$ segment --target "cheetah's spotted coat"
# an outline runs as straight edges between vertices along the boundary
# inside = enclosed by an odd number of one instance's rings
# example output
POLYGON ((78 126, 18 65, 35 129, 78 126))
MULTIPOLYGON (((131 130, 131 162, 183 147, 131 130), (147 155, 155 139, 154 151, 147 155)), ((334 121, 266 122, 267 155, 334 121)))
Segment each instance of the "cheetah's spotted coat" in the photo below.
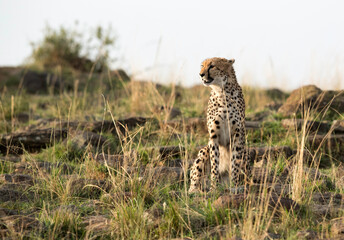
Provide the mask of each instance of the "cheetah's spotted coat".
POLYGON ((211 190, 215 189, 219 179, 219 175, 227 172, 230 177, 232 184, 237 185, 250 174, 250 168, 247 157, 245 145, 245 103, 243 97, 242 89, 237 82, 235 72, 233 68, 234 59, 229 60, 222 58, 211 58, 203 61, 201 68, 200 75, 205 86, 211 87, 212 91, 208 102, 207 117, 207 124, 209 135, 209 141, 207 146, 200 150, 191 170, 191 184, 189 192, 197 191, 202 189, 201 179, 205 172, 205 165, 210 159, 211 173, 211 190))

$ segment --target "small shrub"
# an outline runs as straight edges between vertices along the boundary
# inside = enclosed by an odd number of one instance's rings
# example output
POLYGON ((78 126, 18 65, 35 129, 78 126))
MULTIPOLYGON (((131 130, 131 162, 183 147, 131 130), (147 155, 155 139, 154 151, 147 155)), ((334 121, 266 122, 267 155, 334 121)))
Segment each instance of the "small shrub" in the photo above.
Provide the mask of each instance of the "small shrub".
POLYGON ((85 36, 76 27, 72 28, 66 28, 62 26, 57 30, 47 26, 44 32, 44 36, 43 40, 31 44, 33 49, 31 55, 34 65, 42 67, 45 69, 51 69, 57 67, 65 67, 70 68, 84 72, 88 72, 92 70, 99 72, 109 65, 110 61, 109 52, 109 47, 113 46, 115 42, 115 37, 113 36, 111 27, 105 30, 102 27, 98 26, 94 32, 85 40, 85 36))

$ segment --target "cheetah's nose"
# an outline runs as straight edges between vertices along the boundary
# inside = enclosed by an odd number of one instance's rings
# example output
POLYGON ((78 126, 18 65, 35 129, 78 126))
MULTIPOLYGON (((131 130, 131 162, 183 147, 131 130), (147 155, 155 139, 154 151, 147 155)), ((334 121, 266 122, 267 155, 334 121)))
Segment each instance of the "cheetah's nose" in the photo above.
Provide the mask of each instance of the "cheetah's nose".
POLYGON ((204 73, 200 73, 200 76, 203 77, 206 75, 204 73))

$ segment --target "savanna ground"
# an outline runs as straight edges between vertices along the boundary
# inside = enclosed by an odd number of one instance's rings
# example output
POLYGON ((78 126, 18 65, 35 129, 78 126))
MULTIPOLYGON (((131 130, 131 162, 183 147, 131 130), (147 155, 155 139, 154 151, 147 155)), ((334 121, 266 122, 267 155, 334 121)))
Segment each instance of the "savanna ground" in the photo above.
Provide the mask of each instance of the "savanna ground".
MULTIPOLYGON (((260 89, 243 86, 246 105, 246 117, 247 144, 254 171, 248 187, 248 192, 234 194, 222 186, 212 193, 187 194, 190 167, 200 148, 207 144, 208 136, 205 121, 206 108, 210 90, 202 86, 187 88, 172 85, 164 86, 147 82, 138 82, 131 79, 122 71, 109 71, 107 67, 108 54, 96 55, 96 60, 89 59, 90 55, 82 55, 82 45, 77 41, 79 33, 61 28, 58 32, 48 28, 44 40, 34 47, 32 56, 37 64, 26 68, 0 68, 0 237, 7 239, 344 239, 344 157, 344 100, 343 91, 323 91, 313 86, 307 86, 290 93, 285 93, 277 89, 260 89)), ((96 35, 99 45, 98 50, 102 51, 113 42, 109 31, 105 34, 101 28, 97 28, 96 35)))
POLYGON ((306 107, 292 116, 284 115, 276 110, 286 101, 288 94, 275 90, 266 90, 244 87, 247 119, 247 141, 254 164, 255 173, 247 194, 233 194, 220 187, 215 193, 187 194, 189 168, 199 149, 207 143, 208 136, 204 121, 209 89, 202 86, 187 88, 157 85, 147 82, 124 81, 110 74, 91 74, 84 79, 72 81, 73 85, 68 91, 49 87, 42 94, 28 94, 19 79, 19 85, 14 87, 7 80, 7 86, 2 86, 1 99, 1 139, 0 233, 3 238, 14 239, 178 239, 343 239, 343 198, 344 194, 343 143, 342 129, 340 124, 343 116, 328 105, 321 111, 306 107), (323 138, 317 143, 312 137, 316 133, 323 138), (309 120, 296 123, 296 118, 309 120), (335 142, 328 140, 335 136, 335 142))

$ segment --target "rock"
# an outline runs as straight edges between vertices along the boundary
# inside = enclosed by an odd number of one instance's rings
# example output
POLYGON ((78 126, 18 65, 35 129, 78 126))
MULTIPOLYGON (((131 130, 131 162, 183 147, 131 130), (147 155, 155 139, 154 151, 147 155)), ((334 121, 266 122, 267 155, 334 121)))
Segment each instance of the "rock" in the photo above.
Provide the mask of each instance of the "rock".
POLYGON ((322 135, 316 134, 318 135, 309 135, 307 139, 307 142, 309 146, 313 149, 318 149, 319 147, 323 147, 327 153, 331 152, 333 154, 340 154, 344 152, 344 134, 332 135, 322 135))
MULTIPOLYGON (((304 173, 308 178, 309 179, 313 181, 314 180, 326 180, 330 181, 330 179, 327 175, 323 174, 318 170, 320 169, 304 167, 303 168, 304 173)), ((294 171, 293 170, 293 167, 291 167, 290 172, 294 171)))
POLYGON ((202 133, 206 133, 208 132, 207 128, 206 119, 204 118, 185 118, 187 119, 179 120, 172 120, 168 121, 165 123, 165 127, 168 127, 173 129, 184 130, 188 132, 192 131, 196 131, 202 133))
POLYGON ((310 133, 312 134, 317 133, 328 133, 331 128, 330 124, 324 122, 312 121, 306 121, 303 119, 283 119, 281 122, 281 123, 284 128, 294 130, 301 131, 305 123, 306 125, 306 130, 307 134, 310 133))
POLYGON ((270 199, 269 200, 269 207, 273 208, 280 207, 285 209, 289 211, 290 210, 296 210, 296 211, 300 210, 300 206, 293 200, 289 198, 281 197, 277 195, 272 195, 270 199))
MULTIPOLYGON (((104 67, 102 63, 98 62, 94 62, 88 58, 86 57, 82 57, 76 56, 72 58, 74 59, 67 60, 67 64, 74 68, 74 69, 79 71, 82 72, 86 72, 88 73, 92 71, 93 72, 98 73, 102 72, 103 68, 104 67)), ((60 63, 52 62, 47 62, 46 60, 45 65, 45 67, 48 68, 57 67, 55 66, 60 65, 60 63)))
POLYGON ((314 85, 308 85, 295 90, 290 94, 290 95, 284 104, 279 108, 278 112, 285 116, 291 115, 299 112, 310 107, 312 110, 321 111, 327 108, 328 104, 330 104, 330 108, 338 112, 344 112, 344 94, 339 91, 323 91, 314 85))
POLYGON ((21 192, 27 196, 30 196, 30 198, 32 197, 32 193, 33 193, 32 189, 29 188, 33 186, 25 183, 5 183, 1 185, 0 189, 7 190, 12 190, 16 191, 21 192))
POLYGON ((110 167, 116 169, 120 169, 123 167, 125 168, 129 166, 129 167, 135 165, 137 162, 138 157, 136 151, 132 151, 125 155, 115 154, 117 155, 111 155, 103 153, 95 155, 94 157, 91 153, 89 156, 95 161, 103 165, 107 164, 110 167))
POLYGON ((309 240, 320 239, 317 233, 318 232, 316 232, 312 230, 300 230, 302 231, 298 231, 296 234, 297 239, 302 239, 309 240))
POLYGON ((41 171, 49 173, 54 169, 59 169, 60 173, 66 173, 71 172, 74 168, 74 167, 66 163, 60 162, 54 163, 42 161, 31 161, 29 162, 24 162, 16 163, 15 166, 15 173, 18 174, 35 174, 39 171, 41 171))
POLYGON ((85 227, 87 232, 91 232, 97 236, 98 234, 105 233, 111 231, 116 231, 116 228, 112 228, 115 226, 113 222, 113 220, 109 219, 105 216, 101 215, 96 215, 94 216, 88 216, 84 218, 83 222, 82 222, 85 227))
POLYGON ((176 117, 181 115, 181 112, 179 108, 170 108, 172 107, 167 108, 164 106, 157 106, 152 110, 157 114, 165 114, 167 115, 167 119, 171 120, 172 119, 176 117))
POLYGON ((260 167, 254 167, 252 170, 252 175, 254 184, 255 183, 264 183, 265 180, 269 183, 273 181, 273 172, 269 173, 266 168, 260 167), (268 174, 268 176, 265 175, 268 174))
POLYGON ((116 69, 118 70, 114 70, 110 72, 111 77, 119 80, 122 82, 129 82, 130 80, 130 78, 126 72, 122 69, 116 69))
POLYGON ((8 232, 5 231, 0 233, 4 236, 6 236, 7 232, 9 234, 13 234, 13 231, 20 233, 21 236, 23 236, 23 232, 30 231, 35 231, 37 232, 41 230, 42 225, 39 221, 32 217, 25 216, 19 215, 12 215, 10 216, 1 217, 0 220, 0 224, 2 229, 6 229, 8 232))
POLYGON ((49 89, 49 88, 53 88, 57 90, 62 90, 63 88, 63 80, 56 76, 47 72, 41 72, 41 73, 29 70, 23 77, 23 87, 27 92, 32 94, 39 93, 47 93, 49 89))
POLYGON ((320 204, 312 204, 310 207, 311 212, 316 216, 314 217, 322 218, 326 217, 329 218, 338 217, 339 213, 342 211, 342 207, 339 207, 334 205, 330 205, 324 204, 326 205, 320 204))
POLYGON ((193 162, 194 161, 190 161, 181 159, 166 159, 162 161, 161 164, 168 167, 177 167, 181 168, 182 167, 188 163, 188 166, 191 166, 193 162))
POLYGON ((16 201, 28 201, 29 199, 27 195, 22 192, 11 189, 5 188, 4 189, 2 185, 2 188, 0 188, 0 202, 4 202, 11 201, 15 202, 16 201))
POLYGON ((184 152, 185 152, 185 148, 181 146, 163 146, 159 147, 154 147, 150 149, 149 150, 152 156, 154 153, 158 152, 159 156, 159 158, 164 159, 176 157, 181 157, 184 152))
POLYGON ((104 191, 108 191, 111 187, 111 185, 107 182, 103 180, 88 179, 80 178, 74 178, 72 177, 68 182, 66 187, 70 195, 75 196, 95 197, 99 197, 103 190, 104 191))
POLYGON ((229 230, 231 229, 230 226, 226 225, 219 225, 210 229, 206 229, 205 233, 198 237, 200 238, 197 239, 223 239, 238 240, 242 238, 236 237, 228 238, 229 234, 230 234, 229 230))
POLYGON ((255 112, 247 114, 246 118, 246 122, 248 120, 253 121, 260 122, 267 119, 270 115, 271 117, 271 111, 267 111, 269 110, 265 111, 255 112))
POLYGON ((246 119, 245 124, 245 126, 246 130, 250 130, 259 129, 261 128, 262 124, 260 121, 247 121, 246 119))
POLYGON ((8 152, 12 152, 18 154, 23 153, 23 148, 30 152, 34 152, 38 151, 66 138, 67 138, 67 129, 58 130, 53 128, 48 128, 46 129, 42 129, 16 133, 2 135, 0 138, 0 153, 7 154, 8 152))
POLYGON ((60 131, 65 130, 69 130, 91 132, 95 133, 110 132, 115 135, 117 135, 116 125, 119 133, 125 134, 126 130, 130 130, 138 126, 142 126, 148 121, 154 120, 152 118, 136 117, 131 117, 129 118, 121 119, 113 121, 108 120, 91 122, 75 121, 62 121, 59 119, 41 119, 35 124, 27 127, 24 129, 32 131, 40 129, 45 128, 59 129, 60 131))
POLYGON ((106 164, 110 167, 117 169, 123 166, 124 158, 124 156, 122 155, 116 154, 118 155, 110 155, 102 153, 93 157, 92 154, 90 155, 93 160, 103 165, 107 165, 106 164))
POLYGON ((284 92, 279 89, 275 88, 270 88, 272 89, 268 89, 265 91, 267 96, 271 98, 273 100, 281 100, 279 101, 283 100, 283 101, 287 98, 288 94, 284 92))
POLYGON ((4 216, 15 215, 19 214, 18 213, 17 211, 9 209, 4 208, 0 208, 0 218, 4 216))
POLYGON ((248 195, 246 194, 227 194, 229 195, 224 195, 219 197, 218 199, 213 202, 213 206, 215 209, 226 208, 237 208, 247 199, 248 195))
POLYGON ((175 182, 182 181, 184 177, 184 172, 182 168, 178 167, 168 167, 163 166, 159 167, 151 168, 146 168, 145 175, 151 176, 153 181, 157 181, 162 182, 166 181, 175 182))
POLYGON ((182 168, 178 167, 173 167, 160 166, 156 167, 128 167, 125 172, 127 174, 137 176, 137 175, 143 180, 154 183, 159 182, 166 182, 164 181, 175 182, 182 181, 184 178, 184 172, 182 168))
POLYGON ((7 156, 2 157, 4 156, 0 156, 0 161, 6 162, 17 163, 21 161, 22 160, 20 156, 10 155, 5 155, 7 156))
POLYGON ((280 234, 272 233, 266 233, 265 237, 264 235, 264 240, 281 239, 281 235, 280 234))
POLYGON ((254 160, 256 162, 262 160, 266 160, 270 157, 271 161, 272 160, 276 158, 280 155, 282 154, 287 158, 291 157, 293 152, 291 148, 288 146, 267 146, 265 147, 250 147, 248 150, 250 158, 250 159, 253 163, 254 160))
POLYGON ((51 213, 53 215, 57 214, 61 216, 64 215, 70 215, 72 214, 76 216, 81 214, 80 213, 79 208, 73 204, 66 205, 62 204, 53 209, 51 213))
POLYGON ((264 183, 264 182, 260 184, 250 184, 250 186, 249 191, 252 193, 257 193, 257 194, 262 192, 262 189, 267 190, 267 192, 268 192, 274 195, 281 196, 289 196, 292 190, 292 186, 289 184, 271 183, 264 183))
POLYGON ((28 113, 19 113, 15 115, 15 119, 19 122, 21 123, 25 123, 29 122, 29 119, 30 117, 28 113))
POLYGON ((0 183, 20 183, 24 184, 33 185, 34 182, 32 177, 28 175, 20 174, 1 174, 0 177, 0 183))
POLYGON ((344 194, 341 194, 337 193, 337 194, 330 192, 326 192, 322 193, 320 192, 316 192, 312 194, 312 201, 318 204, 323 204, 321 205, 328 204, 335 204, 340 205, 344 204, 344 194))
POLYGON ((142 126, 143 125, 148 121, 152 120, 151 118, 137 117, 130 117, 132 118, 120 119, 115 121, 116 127, 113 121, 100 121, 92 123, 87 123, 83 124, 87 130, 91 131, 92 132, 110 132, 114 134, 115 135, 117 135, 116 125, 118 129, 120 133, 125 134, 126 130, 130 130, 138 126, 142 126))
POLYGON ((277 111, 282 105, 283 104, 272 102, 267 104, 263 107, 273 111, 277 111))
MULTIPOLYGON (((213 203, 213 207, 217 209, 226 208, 236 208, 240 206, 246 199, 250 198, 250 201, 257 201, 260 197, 261 199, 261 194, 248 195, 246 194, 227 194, 221 196, 215 201, 213 203)), ((276 208, 281 208, 288 210, 299 210, 300 208, 298 204, 294 201, 292 199, 281 197, 277 195, 271 195, 268 200, 269 208, 273 209, 276 208)))
POLYGON ((23 70, 22 68, 18 67, 0 67, 0 87, 1 91, 4 87, 13 87, 18 88, 23 70))
POLYGON ((86 131, 80 132, 82 131, 78 131, 75 133, 69 135, 72 135, 69 140, 70 140, 72 146, 75 150, 84 151, 88 145, 101 149, 108 147, 107 146, 106 142, 109 142, 108 138, 106 137, 93 132, 86 131))

